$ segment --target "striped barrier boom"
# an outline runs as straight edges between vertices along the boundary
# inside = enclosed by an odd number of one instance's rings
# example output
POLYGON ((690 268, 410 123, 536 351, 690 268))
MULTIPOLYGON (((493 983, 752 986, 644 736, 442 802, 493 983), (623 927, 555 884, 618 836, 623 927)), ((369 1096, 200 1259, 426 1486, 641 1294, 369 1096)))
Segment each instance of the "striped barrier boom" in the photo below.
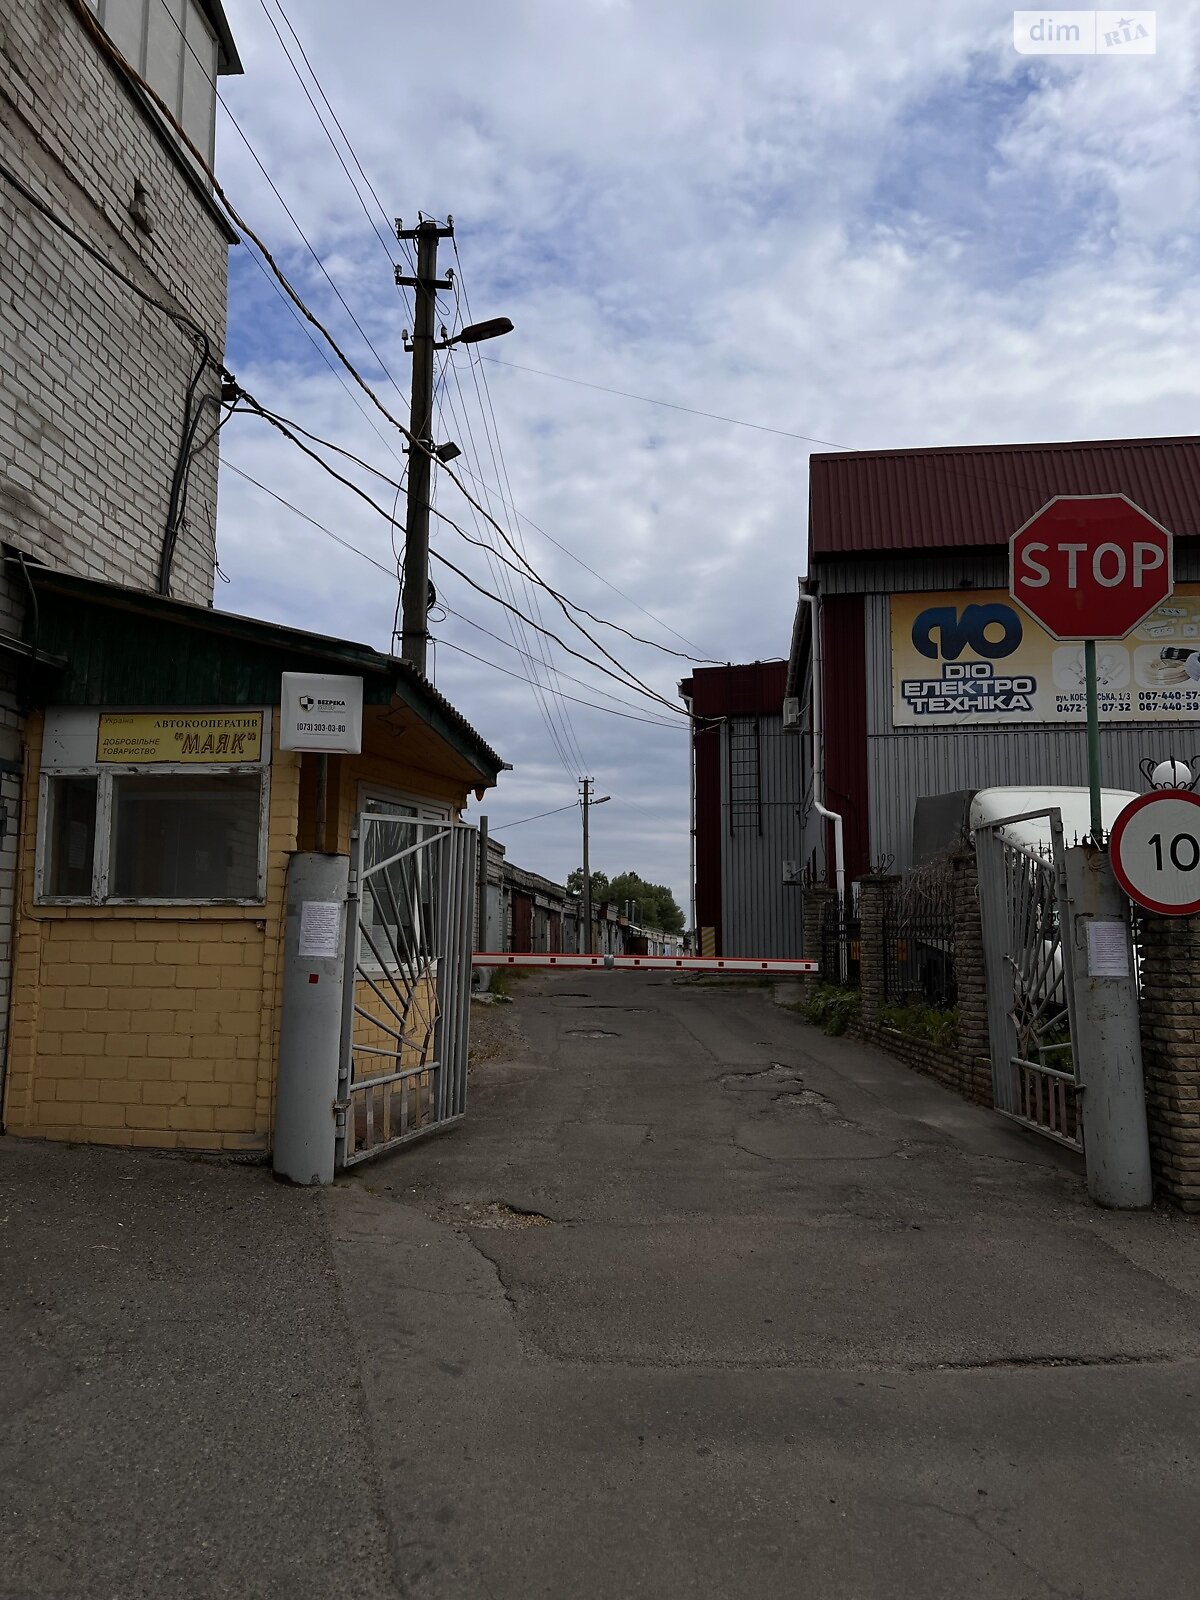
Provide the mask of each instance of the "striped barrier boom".
POLYGON ((766 959, 743 957, 663 956, 477 952, 472 955, 473 966, 492 968, 515 967, 543 967, 548 968, 718 972, 799 976, 817 974, 820 964, 814 960, 795 958, 766 959))

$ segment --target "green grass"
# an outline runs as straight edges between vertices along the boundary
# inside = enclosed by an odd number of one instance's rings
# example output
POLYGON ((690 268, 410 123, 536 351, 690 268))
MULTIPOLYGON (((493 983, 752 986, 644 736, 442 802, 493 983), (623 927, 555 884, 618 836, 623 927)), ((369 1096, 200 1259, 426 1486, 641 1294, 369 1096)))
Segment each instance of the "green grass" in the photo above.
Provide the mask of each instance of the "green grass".
POLYGON ((915 1003, 907 1005, 895 1005, 882 1008, 880 1019, 883 1025, 914 1039, 926 1041, 941 1047, 953 1046, 957 1038, 959 1014, 957 1008, 935 1008, 923 1003, 915 1003))
POLYGON ((861 1014, 861 994, 859 990, 831 984, 823 984, 816 987, 802 1010, 806 1020, 821 1028, 827 1034, 835 1036, 844 1034, 850 1025, 861 1014))
POLYGON ((501 999, 511 999, 513 988, 519 983, 531 977, 536 969, 516 967, 500 967, 492 970, 489 986, 489 992, 501 999))

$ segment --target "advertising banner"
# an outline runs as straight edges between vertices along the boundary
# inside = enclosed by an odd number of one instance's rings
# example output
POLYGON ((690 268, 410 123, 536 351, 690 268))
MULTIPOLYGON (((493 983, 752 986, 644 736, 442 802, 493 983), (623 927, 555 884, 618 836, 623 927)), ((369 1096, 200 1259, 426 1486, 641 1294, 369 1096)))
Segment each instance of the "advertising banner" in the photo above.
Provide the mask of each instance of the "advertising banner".
MULTIPOLYGON (((893 725, 897 727, 953 727, 1086 721, 1083 643, 1057 643, 1000 590, 895 595, 890 599, 893 725)), ((1099 641, 1097 655, 1100 718, 1116 722, 1200 720, 1200 584, 1183 584, 1124 641, 1099 641)))
POLYGON ((228 764, 259 763, 262 755, 263 711, 241 712, 155 713, 104 713, 100 714, 96 757, 99 763, 141 764, 228 764))

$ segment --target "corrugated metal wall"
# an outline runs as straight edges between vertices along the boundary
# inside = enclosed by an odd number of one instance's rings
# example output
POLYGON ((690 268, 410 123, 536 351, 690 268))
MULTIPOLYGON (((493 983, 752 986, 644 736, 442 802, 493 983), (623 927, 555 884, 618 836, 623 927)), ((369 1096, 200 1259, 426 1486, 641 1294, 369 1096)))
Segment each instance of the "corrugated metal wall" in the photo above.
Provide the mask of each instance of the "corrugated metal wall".
MULTIPOLYGON (((1008 589, 1008 552, 962 550, 922 556, 848 558, 814 563, 814 573, 823 596, 864 595, 865 601, 867 785, 870 807, 870 858, 873 864, 892 854, 898 871, 910 862, 913 806, 917 797, 993 785, 1086 784, 1086 732, 1082 726, 1005 726, 990 730, 895 730, 892 726, 890 594, 959 589, 1008 589)), ((1142 724, 1101 727, 1103 781, 1108 788, 1144 789, 1137 763, 1146 755, 1190 757, 1200 752, 1200 723, 1142 724)), ((798 855, 823 880, 826 868, 825 828, 812 810, 807 763, 803 774, 805 815, 798 855)), ((1175 581, 1200 582, 1200 541, 1180 539, 1175 546, 1175 581)), ((827 652, 836 645, 827 631, 827 652)))
MULTIPOLYGON (((889 598, 886 593, 866 596, 867 748, 871 824, 870 851, 872 863, 894 855, 896 871, 910 864, 913 808, 917 797, 997 785, 1087 784, 1086 729, 1083 725, 1007 725, 990 729, 893 729, 889 598)), ((1143 756, 1189 758, 1200 749, 1200 722, 1161 724, 1142 723, 1101 726, 1101 759, 1104 787, 1142 790, 1145 786, 1137 767, 1143 756)))
MULTIPOLYGON (((731 833, 729 778, 729 721, 721 726, 721 955, 734 956, 786 957, 802 955, 802 926, 799 888, 784 888, 784 862, 800 860, 802 845, 798 810, 801 793, 800 738, 783 732, 782 715, 763 716, 759 720, 758 756, 762 827, 741 820, 731 833)), ((730 718, 730 722, 752 723, 752 718, 730 718)))

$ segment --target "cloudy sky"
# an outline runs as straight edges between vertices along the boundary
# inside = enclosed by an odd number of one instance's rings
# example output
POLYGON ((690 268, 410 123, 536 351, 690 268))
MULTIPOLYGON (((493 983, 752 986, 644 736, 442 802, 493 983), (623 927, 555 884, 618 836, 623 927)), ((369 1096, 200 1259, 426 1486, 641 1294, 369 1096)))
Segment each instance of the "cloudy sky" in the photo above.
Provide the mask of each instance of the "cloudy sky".
MULTIPOLYGON (((864 4, 839 12, 750 0, 451 0, 436 8, 284 0, 288 16, 380 202, 342 145, 354 190, 285 56, 269 15, 305 69, 274 0, 225 0, 247 72, 222 84, 226 104, 361 328, 357 329, 227 115, 219 126, 218 167, 230 195, 387 406, 407 421, 406 300, 394 286, 385 218, 454 215, 458 293, 444 297, 445 320, 511 316, 515 333, 454 360, 439 380, 440 432, 465 450, 456 468, 549 584, 594 613, 671 649, 724 662, 784 656, 806 545, 808 437, 852 449, 1197 432, 1194 330, 1200 321, 1195 4, 1158 13, 1158 54, 1130 59, 1019 56, 1012 47, 1012 13, 984 4, 864 4)), ((437 562, 436 683, 514 767, 484 806, 493 828, 571 803, 583 771, 614 799, 593 817, 593 865, 668 882, 687 905, 688 770, 685 720, 596 669, 605 659, 542 591, 535 616, 586 659, 545 645, 562 676, 550 679, 534 634, 437 562), (532 672, 589 706, 530 687, 532 672)), ((395 529, 258 421, 237 416, 223 432, 218 605, 389 647, 396 608, 395 529), (364 554, 349 551, 240 476, 248 474, 364 554)), ((233 251, 227 364, 260 400, 378 467, 350 474, 390 511, 404 460, 396 432, 329 366, 252 257, 233 251)), ((577 809, 498 833, 517 862, 560 880, 580 859, 577 809)), ((586 622, 609 653, 670 703, 689 662, 586 622)), ((531 590, 435 517, 433 549, 530 613, 531 590)), ((444 478, 435 505, 474 539, 498 538, 444 478)))

